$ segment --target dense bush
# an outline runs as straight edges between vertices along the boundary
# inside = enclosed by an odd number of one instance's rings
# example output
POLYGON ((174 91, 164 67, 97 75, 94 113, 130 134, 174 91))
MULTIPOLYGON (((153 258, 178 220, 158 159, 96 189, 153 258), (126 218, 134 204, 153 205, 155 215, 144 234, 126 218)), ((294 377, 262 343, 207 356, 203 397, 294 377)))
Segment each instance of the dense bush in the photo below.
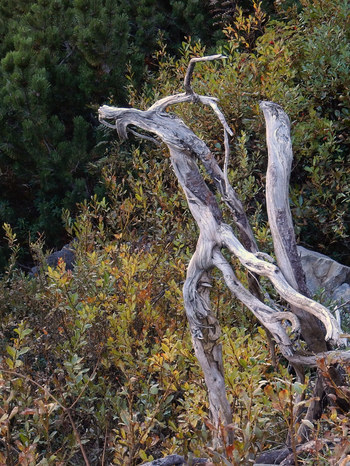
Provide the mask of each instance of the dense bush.
MULTIPOLYGON (((124 92, 113 79, 122 79, 119 65, 131 57, 112 55, 92 39, 98 30, 105 39, 109 32, 88 13, 95 2, 61 2, 43 2, 18 2, 11 10, 4 1, 0 5, 7 20, 1 23, 3 80, 1 119, 3 123, 0 159, 2 173, 4 233, 12 255, 0 282, 0 464, 137 464, 169 453, 210 457, 219 464, 246 464, 259 452, 283 443, 287 433, 295 437, 298 426, 291 413, 296 394, 302 394, 305 387, 295 382, 282 361, 272 364, 264 335, 240 304, 233 301, 219 281, 210 296, 222 324, 229 401, 234 409, 235 442, 215 451, 210 447, 214 429, 209 420, 204 381, 193 354, 182 303, 181 286, 197 233, 164 151, 132 140, 127 147, 116 143, 98 160, 98 151, 112 138, 109 132, 91 135, 96 110, 92 106, 109 93, 112 103, 122 102, 124 92), (55 229, 61 220, 61 207, 69 208, 79 196, 79 188, 88 198, 93 190, 86 177, 85 161, 90 160, 91 176, 103 172, 103 179, 96 189, 102 194, 80 204, 76 216, 64 209, 65 235, 71 239, 77 261, 72 271, 61 261, 55 269, 46 267, 43 239, 32 234, 31 250, 40 272, 33 278, 18 271, 19 241, 9 224, 18 216, 17 231, 26 231, 32 218, 32 233, 49 219, 55 229), (21 195, 23 210, 31 206, 30 214, 12 209, 21 195), (73 33, 59 44, 53 39, 56 33, 66 34, 73 33), (16 15, 23 17, 15 38, 14 33, 16 15), (40 25, 45 17, 50 26, 44 34, 40 25), (66 192, 60 174, 70 188, 66 192), (52 98, 59 94, 62 105, 52 98)), ((291 117, 295 158, 291 190, 292 208, 300 242, 344 260, 349 232, 349 168, 346 159, 349 142, 349 5, 338 0, 302 2, 303 10, 280 11, 281 18, 270 23, 257 3, 246 15, 239 11, 227 24, 220 50, 228 56, 225 62, 200 65, 193 76, 196 91, 217 97, 235 133, 229 174, 247 210, 262 250, 270 251, 271 244, 264 207, 264 177, 266 161, 263 120, 258 108, 259 99, 269 99, 280 103, 291 117)), ((154 58, 160 69, 148 78, 141 93, 130 82, 130 106, 147 107, 158 97, 179 91, 190 56, 206 53, 203 45, 195 40, 182 42, 182 59, 173 58, 162 45, 154 58)), ((310 432, 317 448, 303 452, 303 464, 328 464, 349 449, 349 418, 331 406, 310 432)), ((188 105, 179 108, 180 115, 209 143, 218 159, 222 158, 221 128, 207 110, 188 105)), ((134 23, 113 16, 106 1, 100 13, 124 24, 125 42, 131 30, 135 36, 133 47, 142 43, 134 23)), ((128 3, 151 28, 155 2, 128 3)), ((180 12, 183 2, 168 2, 180 12)), ((135 66, 143 62, 136 53, 135 66)))
MULTIPOLYGON (((8 2, 4 0, 0 2, 0 174, 0 223, 11 223, 21 238, 35 237, 38 231, 46 234, 46 239, 52 247, 64 242, 64 231, 61 220, 62 207, 74 210, 76 203, 98 191, 96 187, 97 177, 89 172, 88 162, 93 162, 103 154, 96 112, 99 105, 111 99, 121 105, 127 102, 127 77, 137 86, 142 81, 147 68, 156 66, 151 56, 157 45, 158 37, 161 33, 174 52, 185 34, 210 41, 211 20, 207 8, 202 8, 201 0, 193 0, 189 2, 149 0, 116 2, 109 0, 92 1, 88 0, 62 1, 39 0, 8 2)), ((0 268, 5 258, 0 253, 0 268)))
MULTIPOLYGON (((225 30, 227 40, 220 49, 227 57, 223 64, 209 63, 201 65, 195 73, 193 84, 195 92, 217 96, 226 117, 234 131, 230 176, 255 225, 257 235, 263 237, 266 230, 263 189, 267 157, 264 133, 265 125, 258 105, 260 100, 270 100, 282 105, 291 120, 294 155, 295 159, 291 179, 291 193, 292 211, 296 224, 296 231, 299 241, 307 247, 328 254, 345 263, 349 261, 349 203, 350 167, 347 161, 350 141, 349 124, 350 101, 349 88, 350 55, 349 40, 349 4, 338 0, 327 2, 318 0, 311 3, 307 1, 302 2, 304 7, 299 15, 293 8, 289 10, 288 21, 272 20, 265 25, 266 17, 259 5, 255 4, 255 13, 248 16, 240 15, 225 30)), ((184 42, 182 47, 183 57, 178 61, 174 60, 163 50, 159 59, 162 64, 152 83, 155 95, 132 100, 133 106, 147 106, 153 98, 181 91, 183 76, 190 57, 205 53, 205 48, 198 43, 184 42)), ((209 134, 212 150, 222 158, 223 147, 220 126, 207 110, 186 104, 181 111, 177 111, 193 129, 207 140, 209 134)))
MULTIPOLYGON (((187 231, 180 220, 185 213, 181 194, 170 183, 167 160, 147 159, 147 155, 134 151, 133 168, 118 185, 115 176, 105 171, 105 182, 110 201, 93 199, 81 205, 79 216, 74 220, 66 213, 65 217, 68 233, 74 236, 75 268, 69 271, 62 260, 54 270, 45 264, 42 241, 30 245, 40 267, 37 276, 29 278, 16 269, 17 239, 7 224, 6 233, 13 256, 0 284, 1 339, 0 382, 0 462, 5 464, 100 464, 133 465, 171 453, 210 457, 220 465, 229 458, 229 464, 245 464, 263 450, 283 443, 288 430, 294 437, 299 424, 293 424, 292 408, 296 394, 301 394, 306 387, 294 382, 283 363, 277 367, 271 362, 264 332, 251 322, 240 305, 231 301, 219 283, 213 291, 212 300, 222 323, 228 397, 234 412, 233 424, 228 428, 235 430, 235 443, 216 450, 211 449, 211 437, 216 432, 209 419, 204 381, 193 352, 183 309, 181 286, 195 235, 188 221, 187 231), (144 222, 148 222, 149 236, 139 237, 144 222), (173 197, 165 196, 164 186, 173 190, 173 197), (157 235, 158 243, 150 242, 152 233, 157 235)), ((348 443, 346 436, 349 419, 330 409, 329 418, 325 416, 312 431, 316 438, 339 442, 338 455, 342 454, 348 443)), ((327 461, 331 451, 321 439, 317 451, 304 453, 305 461, 327 461)))

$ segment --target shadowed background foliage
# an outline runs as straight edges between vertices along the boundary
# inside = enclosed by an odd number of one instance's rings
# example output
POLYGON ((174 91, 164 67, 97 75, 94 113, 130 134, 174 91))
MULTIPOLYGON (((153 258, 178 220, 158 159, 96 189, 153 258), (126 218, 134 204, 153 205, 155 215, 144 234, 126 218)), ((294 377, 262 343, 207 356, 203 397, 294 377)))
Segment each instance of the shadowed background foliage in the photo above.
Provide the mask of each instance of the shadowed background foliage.
MULTIPOLYGON (((4 224, 1 257, 3 271, 0 282, 0 463, 84 465, 83 451, 91 464, 135 465, 172 453, 209 457, 220 464, 227 457, 232 464, 246 464, 262 451, 284 444, 287 431, 294 436, 298 427, 292 419, 291 401, 307 388, 294 380, 279 354, 271 361, 265 335, 245 308, 227 293, 218 279, 211 295, 214 311, 222 323, 228 397, 234 412, 235 443, 215 452, 210 446, 213 427, 210 423, 204 383, 193 354, 183 309, 181 286, 198 235, 164 149, 132 137, 124 143, 116 142, 116 131, 99 128, 96 109, 103 103, 145 108, 169 93, 181 92, 184 74, 191 56, 222 52, 227 60, 196 65, 193 80, 194 91, 219 98, 221 108, 233 130, 229 176, 245 206, 261 250, 271 253, 272 245, 265 210, 264 189, 267 158, 264 121, 258 107, 259 100, 272 100, 282 105, 291 119, 294 154, 290 196, 298 242, 345 262, 349 257, 349 136, 350 90, 349 3, 341 0, 308 0, 258 3, 220 0, 164 1, 53 0, 13 1, 0 0, 0 220, 4 224), (55 269, 46 265, 47 248, 60 247, 71 240, 76 266, 70 271, 62 260, 55 269), (31 266, 34 260, 38 276, 29 278, 17 265, 31 266)), ((312 427, 315 449, 301 453, 303 464, 329 464, 330 457, 339 462, 349 447, 349 416, 328 405, 321 420, 312 427)), ((208 110, 188 104, 176 107, 176 112, 208 143, 220 162, 224 162, 222 128, 208 110)), ((235 264, 237 276, 246 284, 246 274, 235 264)), ((266 279, 260 284, 275 296, 266 279)), ((306 379, 312 385, 315 375, 311 370, 306 379)), ((349 398, 346 386, 341 395, 349 398)))
MULTIPOLYGON (((232 171, 240 174, 235 181, 242 198, 251 200, 248 208, 253 214, 263 201, 260 195, 266 161, 261 114, 258 116, 257 104, 260 99, 269 99, 281 104, 290 116, 293 123, 295 165, 293 173, 291 198, 301 241, 307 246, 332 255, 343 262, 348 255, 349 209, 349 165, 346 161, 349 149, 349 22, 347 3, 338 1, 264 2, 260 4, 249 1, 168 1, 146 0, 134 2, 98 0, 10 2, 2 0, 0 4, 0 71, 0 222, 10 223, 23 244, 43 233, 49 247, 59 247, 67 240, 61 217, 63 208, 76 212, 76 203, 95 194, 104 195, 98 161, 111 157, 111 151, 106 151, 108 136, 98 125, 95 112, 100 104, 136 105, 143 101, 149 103, 160 93, 165 94, 179 89, 186 60, 194 54, 220 50, 228 56, 226 65, 213 73, 212 67, 203 75, 198 75, 198 90, 219 97, 223 109, 235 131, 234 143, 239 149, 233 160, 232 171)), ((219 154, 218 127, 197 110, 191 110, 187 121, 203 133, 208 131, 219 154)), ((7 247, 1 240, 1 264, 5 263, 7 247)), ((23 255, 23 265, 31 261, 28 255, 23 255)))

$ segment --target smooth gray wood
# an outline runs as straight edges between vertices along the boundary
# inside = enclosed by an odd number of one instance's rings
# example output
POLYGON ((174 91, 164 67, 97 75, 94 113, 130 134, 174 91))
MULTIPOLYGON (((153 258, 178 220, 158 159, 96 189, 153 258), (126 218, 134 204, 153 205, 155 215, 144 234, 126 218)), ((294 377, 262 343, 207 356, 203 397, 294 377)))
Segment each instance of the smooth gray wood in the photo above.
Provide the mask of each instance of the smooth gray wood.
MULTIPOLYGON (((195 63, 224 58, 218 55, 191 60, 185 79, 185 93, 166 97, 158 101, 145 111, 107 106, 100 107, 99 116, 101 123, 117 130, 119 138, 126 138, 130 125, 151 133, 168 147, 174 172, 185 194, 189 208, 200 230, 196 249, 189 264, 183 289, 184 303, 196 356, 202 368, 208 392, 211 416, 214 426, 219 428, 220 424, 232 424, 232 414, 226 395, 220 338, 221 331, 219 323, 210 306, 211 268, 218 267, 230 291, 249 308, 278 344, 283 355, 294 363, 315 364, 314 355, 301 356, 295 352, 292 342, 286 331, 284 321, 290 321, 293 331, 299 331, 300 325, 299 317, 292 312, 283 312, 273 303, 266 304, 259 295, 244 287, 235 275, 231 265, 221 252, 225 247, 252 274, 268 277, 281 297, 291 304, 291 309, 298 309, 322 322, 325 328, 323 339, 334 345, 341 344, 339 325, 328 309, 302 294, 294 282, 289 270, 283 266, 289 261, 282 260, 283 270, 277 266, 267 254, 259 252, 255 239, 242 205, 228 179, 227 168, 229 161, 229 151, 228 136, 232 133, 214 97, 195 95, 190 82, 195 63), (199 138, 176 116, 166 111, 171 106, 182 102, 188 102, 209 106, 223 125, 225 144, 225 162, 222 170, 204 141, 199 138), (202 164, 217 190, 217 197, 230 208, 232 219, 237 228, 239 239, 235 235, 231 226, 224 222, 220 206, 215 196, 208 187, 198 167, 198 163, 202 164)), ((286 125, 285 114, 278 111, 273 114, 277 132, 283 133, 286 125)), ((272 117, 266 109, 276 109, 275 104, 264 102, 262 106, 268 126, 272 117)), ((282 183, 286 184, 289 180, 290 162, 284 165, 284 176, 282 183)), ((280 223, 278 228, 282 243, 284 225, 280 223)), ((288 230, 285 241, 292 241, 292 231, 288 230)), ((287 196, 288 186, 283 186, 283 197, 287 196)), ((284 253, 282 248, 278 255, 282 257, 284 253)), ((274 142, 277 151, 279 142, 274 142)), ((268 141, 272 138, 268 130, 268 141)), ((285 139, 286 147, 291 143, 285 139)), ((293 268, 294 261, 290 261, 293 268)))
MULTIPOLYGON (((294 228, 289 202, 289 185, 293 156, 292 146, 290 134, 290 122, 288 117, 280 106, 271 102, 261 102, 260 107, 263 111, 266 123, 266 135, 268 150, 268 164, 266 176, 266 201, 268 217, 277 264, 289 284, 296 290, 305 296, 309 296, 300 257, 297 250, 294 228)), ((309 313, 294 305, 292 311, 299 318, 301 333, 311 351, 315 352, 326 351, 327 347, 324 337, 324 331, 317 316, 309 313)))

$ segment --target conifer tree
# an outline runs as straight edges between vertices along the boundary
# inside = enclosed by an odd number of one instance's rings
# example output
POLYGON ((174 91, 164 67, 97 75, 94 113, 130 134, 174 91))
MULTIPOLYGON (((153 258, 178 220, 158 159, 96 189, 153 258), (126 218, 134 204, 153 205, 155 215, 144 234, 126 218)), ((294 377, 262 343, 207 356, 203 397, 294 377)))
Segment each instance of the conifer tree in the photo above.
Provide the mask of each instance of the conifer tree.
POLYGON ((9 24, 9 30, 14 29, 14 23, 20 19, 11 48, 2 59, 1 114, 1 138, 2 142, 0 157, 1 170, 8 175, 1 179, 2 185, 12 202, 13 217, 17 218, 17 226, 30 230, 44 229, 48 234, 56 232, 60 224, 60 214, 62 206, 75 191, 83 189, 79 176, 79 165, 87 158, 86 147, 87 125, 81 116, 73 117, 75 113, 73 109, 66 111, 68 101, 78 83, 71 79, 69 87, 67 76, 72 77, 72 72, 67 73, 66 55, 72 30, 72 17, 68 2, 39 0, 32 4, 27 13, 19 18, 14 16, 9 24), (68 193, 67 199, 61 198, 64 192, 68 193), (80 134, 80 141, 76 140, 80 134))
POLYGON ((88 100, 98 101, 106 99, 106 90, 112 91, 114 98, 118 101, 125 100, 124 84, 128 55, 129 24, 125 9, 112 0, 75 0, 73 10, 75 26, 74 31, 74 40, 78 51, 81 55, 79 62, 78 71, 80 79, 80 88, 87 96, 88 100))
POLYGON ((145 56, 151 56, 157 45, 158 31, 163 31, 163 36, 170 44, 170 50, 175 51, 186 34, 209 39, 211 24, 206 3, 195 0, 188 2, 169 0, 122 0, 116 3, 112 0, 15 0, 0 0, 0 174, 0 223, 11 223, 23 240, 27 238, 29 231, 33 239, 38 231, 45 233, 48 244, 52 247, 62 242, 63 227, 61 220, 62 208, 74 209, 76 202, 92 194, 96 183, 87 172, 87 163, 98 157, 97 142, 98 136, 96 110, 103 103, 126 105, 126 75, 130 66, 140 85, 145 69, 145 56))

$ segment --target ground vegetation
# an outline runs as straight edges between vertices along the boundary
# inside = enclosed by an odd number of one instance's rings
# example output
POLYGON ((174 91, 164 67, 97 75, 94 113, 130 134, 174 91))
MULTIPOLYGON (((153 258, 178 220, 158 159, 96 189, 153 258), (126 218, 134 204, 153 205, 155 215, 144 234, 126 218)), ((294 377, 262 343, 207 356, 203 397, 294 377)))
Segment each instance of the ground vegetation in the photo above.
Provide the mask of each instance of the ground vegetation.
MULTIPOLYGON (((106 22, 94 22, 94 15, 87 14, 96 2, 17 2, 1 1, 1 173, 3 240, 10 252, 0 283, 0 464, 137 464, 175 453, 187 458, 206 457, 219 464, 247 464, 262 452, 283 446, 288 435, 297 446, 300 424, 293 416, 295 405, 317 377, 311 368, 306 374, 305 384, 300 384, 282 353, 272 354, 264 332, 239 301, 233 300, 219 279, 210 293, 214 312, 221 322, 227 397, 233 412, 232 425, 234 439, 213 450, 212 440, 218 433, 208 414, 209 409, 203 377, 192 350, 182 303, 182 289, 187 264, 194 250, 198 233, 163 149, 132 135, 126 144, 115 140, 111 130, 98 130, 97 107, 103 103, 146 109, 159 98, 179 92, 190 57, 207 55, 209 45, 197 40, 195 32, 185 41, 179 33, 173 43, 166 34, 157 38, 157 51, 145 50, 151 65, 140 84, 128 64, 135 55, 134 70, 144 69, 144 56, 134 48, 150 42, 137 35, 136 21, 126 21, 105 1, 98 10, 106 22), (46 265, 50 231, 61 232, 51 244, 70 241, 76 258, 72 271, 61 260, 56 268, 46 265), (30 230, 30 253, 39 270, 34 278, 20 267, 30 230), (119 38, 110 35, 106 20, 118 22, 119 38), (114 54, 115 40, 127 45, 128 54, 114 54), (128 70, 129 79, 121 83, 120 66, 128 70), (177 57, 171 48, 175 42, 179 45, 177 57), (97 32, 103 40, 94 42, 97 32), (86 200, 74 205, 82 195, 86 200)), ((225 61, 204 63, 193 72, 192 83, 195 92, 216 96, 234 134, 228 176, 243 203, 260 249, 270 254, 273 248, 267 219, 264 190, 267 159, 264 120, 258 106, 261 99, 279 103, 291 118, 294 158, 291 176, 291 206, 298 243, 346 262, 349 255, 349 64, 349 4, 339 0, 302 0, 298 4, 276 3, 270 11, 254 2, 222 20, 223 33, 216 40, 215 51, 228 57, 225 61)), ((346 464, 350 449, 348 415, 343 406, 324 404, 322 418, 306 423, 310 442, 297 451, 299 464, 346 464)), ((186 103, 175 110, 198 135, 207 141, 219 164, 224 164, 224 144, 220 124, 203 109, 186 103)), ((138 2, 140 18, 152 27, 151 2, 138 2)), ((332 386, 334 373, 325 359, 318 368, 332 386)), ((334 395, 349 403, 347 387, 338 390, 334 395)), ((236 263, 238 278, 247 285, 247 274, 236 263)), ((185 11, 180 2, 168 2, 180 13, 185 11)), ((220 435, 224 440, 227 430, 220 425, 220 435)), ((274 294, 264 279, 261 284, 274 294)))

